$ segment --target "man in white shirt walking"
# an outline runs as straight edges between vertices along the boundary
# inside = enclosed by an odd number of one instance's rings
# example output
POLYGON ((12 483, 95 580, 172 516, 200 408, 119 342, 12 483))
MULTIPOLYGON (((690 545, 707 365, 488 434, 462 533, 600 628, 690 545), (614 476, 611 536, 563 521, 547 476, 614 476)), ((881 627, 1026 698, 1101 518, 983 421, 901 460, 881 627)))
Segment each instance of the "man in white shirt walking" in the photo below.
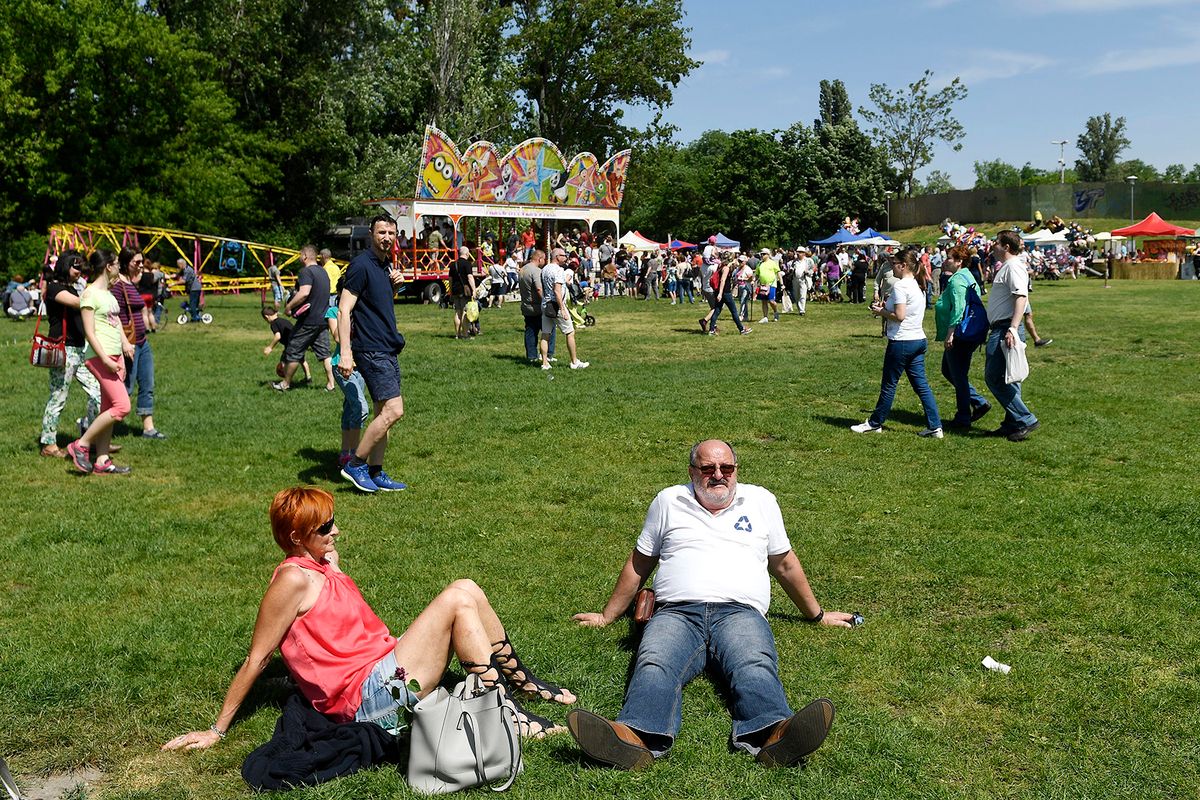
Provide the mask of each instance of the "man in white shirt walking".
POLYGON ((1005 412, 1005 418, 993 435, 1004 436, 1011 441, 1022 441, 1041 425, 1022 399, 1021 382, 1005 383, 1006 361, 1005 350, 1013 348, 1018 338, 1024 343, 1025 335, 1022 321, 1028 303, 1029 277, 1025 263, 1020 257, 1022 242, 1016 231, 1006 230, 999 232, 992 252, 1002 264, 994 276, 992 289, 988 297, 988 317, 990 328, 986 344, 985 379, 989 389, 1005 412))

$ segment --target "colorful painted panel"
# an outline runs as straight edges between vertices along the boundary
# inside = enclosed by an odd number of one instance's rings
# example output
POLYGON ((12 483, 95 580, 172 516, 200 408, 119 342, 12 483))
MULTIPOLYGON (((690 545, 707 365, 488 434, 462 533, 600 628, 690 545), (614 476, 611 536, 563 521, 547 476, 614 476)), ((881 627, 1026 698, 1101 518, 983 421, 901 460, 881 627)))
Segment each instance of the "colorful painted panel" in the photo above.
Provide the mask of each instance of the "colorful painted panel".
POLYGON ((522 142, 500 159, 494 144, 484 141, 473 142, 461 155, 451 138, 430 125, 426 130, 416 193, 417 198, 474 202, 487 202, 620 208, 630 154, 628 150, 616 154, 601 166, 593 153, 580 153, 568 162, 553 143, 543 138, 533 138, 522 142))

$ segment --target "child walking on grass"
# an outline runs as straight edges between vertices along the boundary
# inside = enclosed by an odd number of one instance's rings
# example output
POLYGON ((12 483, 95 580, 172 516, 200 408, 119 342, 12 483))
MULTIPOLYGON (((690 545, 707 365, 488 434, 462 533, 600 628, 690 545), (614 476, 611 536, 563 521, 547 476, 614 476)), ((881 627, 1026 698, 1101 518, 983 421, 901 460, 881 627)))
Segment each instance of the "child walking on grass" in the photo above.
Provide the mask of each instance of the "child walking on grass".
MULTIPOLYGON (((340 348, 334 348, 332 359, 334 379, 344 395, 341 422, 341 443, 338 461, 339 468, 345 466, 353 456, 360 442, 362 428, 367 424, 368 407, 363 376, 355 369, 348 378, 344 378, 336 368, 340 359, 340 348)), ((338 342, 337 303, 332 303, 325 316, 332 341, 338 342)))
MULTIPOLYGON (((273 334, 272 340, 263 350, 263 355, 269 355, 277 344, 281 346, 281 356, 276 368, 276 375, 281 378, 285 377, 286 364, 282 360, 293 331, 293 325, 281 317, 276 310, 270 307, 263 307, 261 312, 264 320, 268 322, 273 334)), ((311 372, 306 360, 302 360, 301 364, 304 373, 305 379, 311 383, 311 372)))

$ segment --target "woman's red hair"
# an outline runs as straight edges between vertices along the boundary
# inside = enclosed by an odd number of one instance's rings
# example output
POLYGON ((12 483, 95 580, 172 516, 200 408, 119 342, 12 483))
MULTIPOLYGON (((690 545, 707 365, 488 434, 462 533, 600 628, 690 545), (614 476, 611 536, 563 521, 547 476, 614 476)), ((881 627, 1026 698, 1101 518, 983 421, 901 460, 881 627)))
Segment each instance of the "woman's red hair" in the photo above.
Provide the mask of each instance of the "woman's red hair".
POLYGON ((273 536, 277 544, 288 554, 295 549, 297 542, 292 539, 294 534, 300 537, 306 536, 333 517, 334 503, 332 493, 315 486, 285 488, 275 496, 270 507, 269 514, 273 536))

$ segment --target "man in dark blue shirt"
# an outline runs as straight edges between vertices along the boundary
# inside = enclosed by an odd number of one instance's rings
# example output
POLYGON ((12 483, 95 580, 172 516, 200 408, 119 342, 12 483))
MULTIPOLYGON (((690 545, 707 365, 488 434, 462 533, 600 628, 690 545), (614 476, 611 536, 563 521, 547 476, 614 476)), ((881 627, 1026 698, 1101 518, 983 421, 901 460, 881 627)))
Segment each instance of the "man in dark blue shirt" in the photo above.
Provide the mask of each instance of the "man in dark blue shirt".
POLYGON ((375 417, 364 431, 357 449, 340 473, 360 490, 368 493, 405 490, 406 484, 391 480, 382 467, 390 428, 402 418, 404 412, 401 391, 401 376, 397 356, 404 346, 404 337, 397 331, 394 307, 394 291, 403 281, 400 270, 391 263, 391 253, 397 234, 396 224, 390 216, 381 213, 371 221, 371 248, 361 253, 351 261, 342 279, 342 289, 338 306, 339 372, 347 379, 357 367, 374 402, 375 417))

